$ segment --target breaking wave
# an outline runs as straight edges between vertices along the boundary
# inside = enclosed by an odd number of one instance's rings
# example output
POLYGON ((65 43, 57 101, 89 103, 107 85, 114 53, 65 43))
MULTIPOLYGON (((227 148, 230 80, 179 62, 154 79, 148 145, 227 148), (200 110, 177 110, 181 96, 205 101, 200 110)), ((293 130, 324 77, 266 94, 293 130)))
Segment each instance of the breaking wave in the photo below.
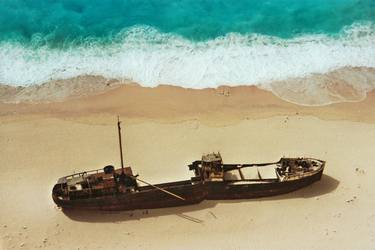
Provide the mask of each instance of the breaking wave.
POLYGON ((230 33, 224 36, 205 41, 192 41, 177 35, 169 33, 163 33, 154 28, 147 26, 134 26, 123 31, 114 37, 110 43, 101 43, 95 40, 88 40, 81 44, 73 46, 68 44, 62 48, 54 48, 46 45, 40 46, 43 37, 34 37, 32 45, 23 45, 18 42, 0 42, 0 82, 12 86, 38 84, 52 80, 72 78, 81 75, 99 75, 108 78, 127 79, 137 82, 143 86, 152 87, 161 84, 167 84, 190 88, 197 88, 216 87, 220 85, 260 85, 264 88, 269 88, 269 82, 294 77, 300 77, 315 73, 325 73, 341 67, 350 66, 375 67, 375 25, 371 23, 356 23, 343 29, 338 35, 310 34, 288 39, 264 35, 230 33))

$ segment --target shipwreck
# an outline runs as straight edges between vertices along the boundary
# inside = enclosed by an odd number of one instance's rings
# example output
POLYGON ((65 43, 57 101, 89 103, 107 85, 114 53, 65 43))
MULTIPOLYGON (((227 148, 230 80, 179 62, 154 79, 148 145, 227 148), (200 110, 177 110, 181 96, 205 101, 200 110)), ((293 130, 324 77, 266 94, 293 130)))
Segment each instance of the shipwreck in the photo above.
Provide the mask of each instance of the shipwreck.
POLYGON ((276 195, 290 192, 301 188, 320 180, 325 166, 325 161, 312 158, 281 158, 278 162, 245 164, 224 164, 220 153, 205 154, 200 160, 195 161, 188 166, 189 170, 193 171, 194 175, 191 179, 182 181, 163 183, 154 185, 141 179, 133 173, 131 167, 124 167, 122 147, 120 121, 117 122, 121 163, 121 168, 116 169, 111 165, 99 169, 77 173, 59 178, 52 191, 52 197, 57 206, 66 209, 109 210, 124 210, 147 209, 180 206, 199 203, 204 200, 247 199, 276 195))

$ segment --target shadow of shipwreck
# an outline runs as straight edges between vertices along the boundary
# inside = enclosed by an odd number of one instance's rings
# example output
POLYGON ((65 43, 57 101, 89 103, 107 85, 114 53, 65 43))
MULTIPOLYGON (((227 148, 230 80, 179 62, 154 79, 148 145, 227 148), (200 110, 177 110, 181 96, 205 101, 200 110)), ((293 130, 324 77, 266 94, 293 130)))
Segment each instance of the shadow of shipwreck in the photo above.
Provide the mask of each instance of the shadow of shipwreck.
POLYGON ((198 204, 176 207, 153 209, 148 209, 129 211, 96 211, 74 210, 62 210, 65 215, 71 219, 76 221, 98 223, 108 223, 106 222, 119 223, 125 221, 139 220, 149 218, 160 217, 168 215, 176 215, 184 219, 186 219, 196 223, 201 223, 204 221, 185 214, 190 212, 202 210, 214 207, 217 203, 204 201, 198 204))
POLYGON ((340 182, 336 179, 330 176, 323 174, 321 180, 303 188, 295 191, 277 196, 271 197, 266 197, 261 199, 264 200, 280 200, 284 199, 303 198, 309 198, 321 196, 325 194, 331 193, 333 191, 337 188, 340 182))
POLYGON ((138 220, 169 215, 176 215, 184 219, 186 219, 195 223, 201 223, 204 221, 185 214, 186 213, 215 207, 218 204, 222 203, 229 204, 257 201, 283 200, 299 198, 307 198, 318 197, 330 193, 336 189, 340 182, 336 179, 330 176, 323 174, 321 180, 301 189, 285 194, 274 196, 255 199, 225 200, 207 200, 195 205, 190 205, 178 207, 165 208, 145 210, 125 211, 95 211, 73 210, 63 210, 64 214, 71 219, 76 221, 96 223, 103 223, 107 222, 118 223, 125 221, 138 220))

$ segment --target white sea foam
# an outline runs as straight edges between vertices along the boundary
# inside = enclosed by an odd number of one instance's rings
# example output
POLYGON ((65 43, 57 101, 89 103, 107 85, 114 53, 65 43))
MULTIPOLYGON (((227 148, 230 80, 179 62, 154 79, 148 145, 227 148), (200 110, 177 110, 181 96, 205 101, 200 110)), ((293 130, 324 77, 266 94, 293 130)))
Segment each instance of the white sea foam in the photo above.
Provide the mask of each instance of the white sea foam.
POLYGON ((324 73, 345 66, 356 66, 375 67, 375 29, 373 24, 357 24, 344 29, 338 36, 334 37, 323 35, 306 35, 291 39, 283 39, 260 35, 250 35, 230 34, 213 40, 202 42, 193 42, 174 35, 166 34, 149 27, 134 27, 116 37, 110 45, 101 45, 96 42, 88 42, 81 46, 62 50, 45 47, 30 48, 24 47, 19 44, 5 43, 0 44, 0 82, 12 85, 22 85, 37 84, 54 79, 64 79, 86 74, 95 75, 101 75, 108 78, 130 79, 139 83, 144 86, 155 86, 159 84, 167 84, 195 88, 215 87, 221 85, 255 85, 263 82, 262 87, 268 88, 267 82, 286 79, 292 77, 300 77, 312 73, 324 73))

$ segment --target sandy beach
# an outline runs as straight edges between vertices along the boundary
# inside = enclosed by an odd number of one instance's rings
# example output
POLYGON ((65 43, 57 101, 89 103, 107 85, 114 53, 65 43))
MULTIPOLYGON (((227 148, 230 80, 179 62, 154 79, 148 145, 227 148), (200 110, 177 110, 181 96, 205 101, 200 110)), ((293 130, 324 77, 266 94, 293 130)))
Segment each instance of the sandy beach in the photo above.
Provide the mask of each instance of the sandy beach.
POLYGON ((253 87, 222 87, 218 89, 194 90, 168 86, 145 88, 131 84, 107 90, 96 95, 73 98, 57 102, 41 103, 0 103, 0 201, 0 249, 190 249, 199 247, 205 249, 275 249, 324 249, 374 249, 375 241, 375 170, 374 166, 375 130, 375 92, 370 92, 364 100, 312 107, 293 104, 277 97, 270 92, 253 87), (206 153, 220 151, 225 162, 267 162, 277 160, 283 156, 308 156, 326 160, 327 164, 322 180, 308 187, 289 194, 261 199, 225 201, 205 201, 198 205, 176 208, 119 212, 85 212, 65 213, 55 206, 51 197, 51 190, 58 177, 75 172, 99 168, 109 164, 119 165, 116 124, 116 114, 121 116, 123 123, 125 162, 144 179, 153 183, 191 178, 187 165, 206 153))

